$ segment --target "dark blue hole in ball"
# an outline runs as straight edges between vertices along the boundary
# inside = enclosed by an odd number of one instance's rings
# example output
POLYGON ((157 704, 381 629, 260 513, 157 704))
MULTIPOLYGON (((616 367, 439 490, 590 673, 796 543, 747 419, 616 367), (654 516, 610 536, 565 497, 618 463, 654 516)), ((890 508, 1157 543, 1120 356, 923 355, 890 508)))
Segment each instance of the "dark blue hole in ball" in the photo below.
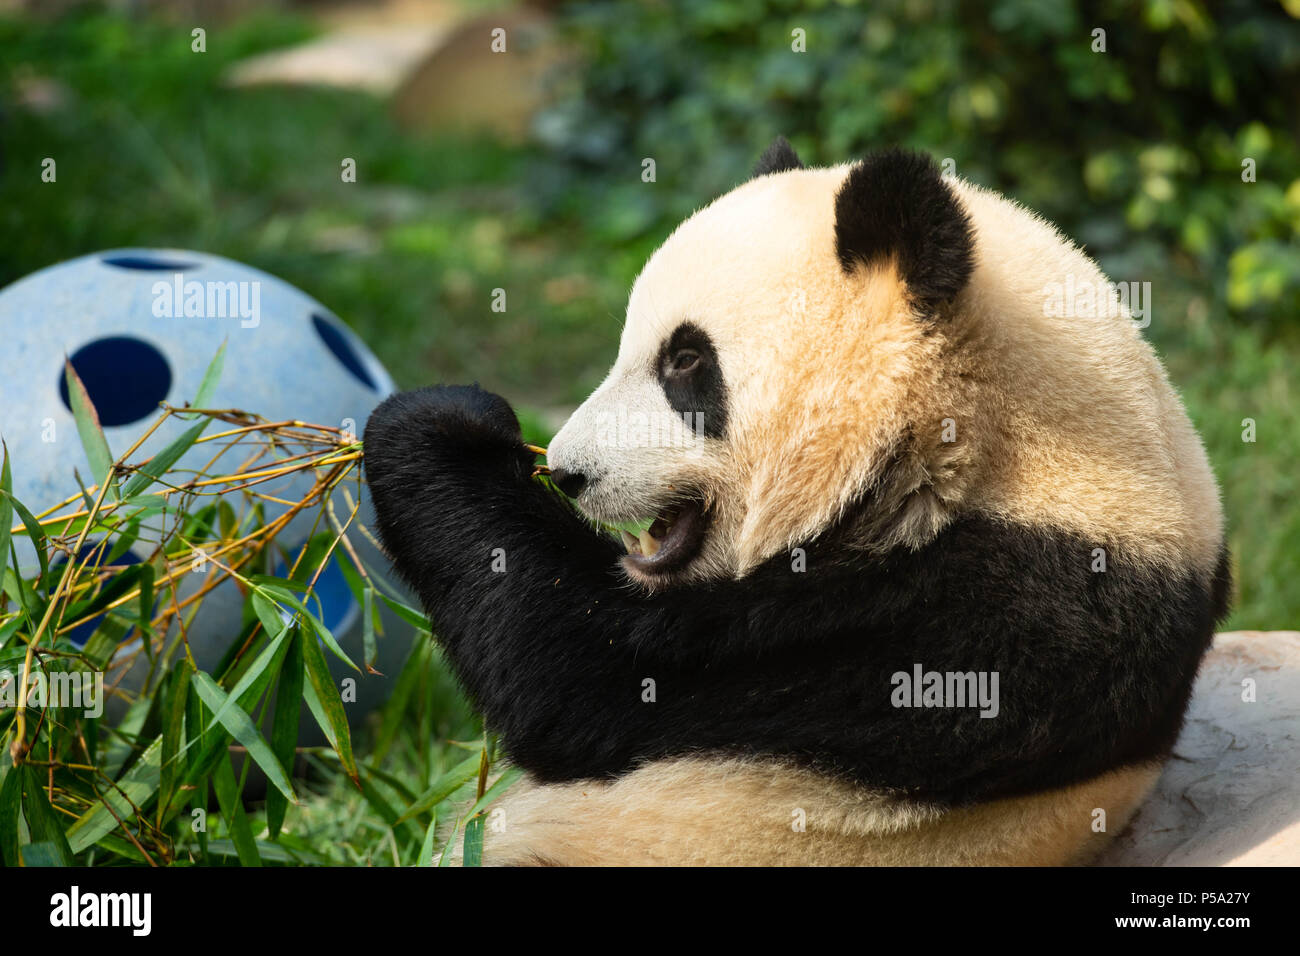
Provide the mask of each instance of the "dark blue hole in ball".
POLYGON ((170 260, 149 256, 122 255, 105 257, 101 260, 104 264, 124 269, 148 271, 160 271, 183 272, 196 268, 195 264, 176 260, 170 260))
POLYGON ((312 321, 317 333, 331 352, 352 375, 372 390, 378 391, 378 387, 367 370, 364 363, 353 347, 346 334, 335 322, 319 314, 312 314, 312 321))
MULTIPOLYGON (((165 357, 153 346, 141 340, 125 336, 115 336, 94 340, 76 351, 69 360, 85 387, 102 425, 106 427, 127 425, 140 420, 157 411, 158 403, 166 398, 172 383, 171 371, 165 357)), ((58 380, 60 396, 65 406, 71 409, 65 373, 60 369, 58 380)))
MULTIPOLYGON (((64 636, 77 648, 82 648, 104 620, 106 615, 102 613, 80 624, 64 636)), ((113 567, 134 565, 139 563, 140 559, 128 549, 113 560, 113 567)), ((91 557, 98 546, 97 544, 85 544, 78 553, 77 560, 78 564, 91 557)), ((51 563, 51 577, 57 581, 61 575, 61 570, 68 561, 62 557, 51 563)), ((122 635, 123 643, 134 631, 133 627, 122 635)), ((108 557, 106 551, 104 557, 108 557)))

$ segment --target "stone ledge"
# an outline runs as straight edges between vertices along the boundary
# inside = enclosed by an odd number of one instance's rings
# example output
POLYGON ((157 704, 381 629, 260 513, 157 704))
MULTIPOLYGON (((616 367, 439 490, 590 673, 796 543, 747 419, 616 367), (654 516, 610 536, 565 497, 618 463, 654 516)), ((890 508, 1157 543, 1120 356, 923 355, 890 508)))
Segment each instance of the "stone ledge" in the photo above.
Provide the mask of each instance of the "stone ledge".
POLYGON ((1183 734, 1156 787, 1130 825, 1098 861, 1098 865, 1137 866, 1300 865, 1300 631, 1244 632, 1219 633, 1201 666, 1183 734), (1247 701, 1249 681, 1253 681, 1254 701, 1247 701))

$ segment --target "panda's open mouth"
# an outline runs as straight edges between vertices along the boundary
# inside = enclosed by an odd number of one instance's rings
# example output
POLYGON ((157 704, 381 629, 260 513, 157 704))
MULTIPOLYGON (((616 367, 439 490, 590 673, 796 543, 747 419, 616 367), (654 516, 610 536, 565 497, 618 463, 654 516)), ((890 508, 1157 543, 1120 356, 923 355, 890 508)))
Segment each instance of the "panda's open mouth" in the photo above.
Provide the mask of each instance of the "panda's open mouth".
POLYGON ((686 566, 699 552, 703 542, 708 522, 702 503, 697 500, 676 501, 659 513, 649 527, 636 535, 621 530, 620 535, 628 553, 622 560, 629 571, 650 577, 677 571, 686 566))

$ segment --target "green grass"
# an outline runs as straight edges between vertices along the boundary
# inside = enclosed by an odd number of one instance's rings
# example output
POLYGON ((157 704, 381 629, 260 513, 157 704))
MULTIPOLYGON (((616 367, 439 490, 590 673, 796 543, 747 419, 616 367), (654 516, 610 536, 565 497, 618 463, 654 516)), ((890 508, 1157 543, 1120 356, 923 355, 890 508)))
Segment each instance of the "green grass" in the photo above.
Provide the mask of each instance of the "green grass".
MULTIPOLYGON (((653 209, 583 208, 584 182, 565 184, 557 218, 531 199, 554 171, 529 150, 482 141, 408 135, 391 124, 381 103, 367 96, 335 91, 223 89, 220 72, 240 57, 304 37, 305 22, 273 13, 209 29, 208 54, 191 54, 186 27, 80 12, 53 24, 0 19, 0 102, 7 104, 0 130, 0 234, 16 239, 0 245, 0 286, 61 259, 125 245, 190 247, 239 259, 276 274, 326 303, 365 338, 403 387, 435 381, 478 380, 521 406, 529 437, 544 440, 557 411, 576 403, 601 379, 615 352, 626 290, 643 260, 669 227, 653 209), (66 90, 63 106, 41 113, 17 105, 18 91, 36 78, 55 80, 66 90), (58 184, 39 182, 40 162, 47 155, 58 160, 58 184), (344 156, 357 159, 358 183, 341 183, 338 168, 344 156), (494 288, 507 290, 506 312, 490 309, 494 288)), ((1256 327, 1185 307, 1206 289, 1203 275, 1182 276, 1185 298, 1159 316, 1149 331, 1203 436, 1223 488, 1239 590, 1229 628, 1300 628, 1300 477, 1299 334, 1279 323, 1256 327), (1256 442, 1241 441, 1244 418, 1256 421, 1256 442)), ((313 796, 286 818, 287 859, 382 865, 413 862, 426 836, 393 814, 481 745, 481 728, 427 641, 418 639, 389 704, 358 730, 358 758, 379 781, 362 794, 320 753, 309 786, 313 796)), ((264 810, 250 819, 254 834, 264 830, 264 810)))

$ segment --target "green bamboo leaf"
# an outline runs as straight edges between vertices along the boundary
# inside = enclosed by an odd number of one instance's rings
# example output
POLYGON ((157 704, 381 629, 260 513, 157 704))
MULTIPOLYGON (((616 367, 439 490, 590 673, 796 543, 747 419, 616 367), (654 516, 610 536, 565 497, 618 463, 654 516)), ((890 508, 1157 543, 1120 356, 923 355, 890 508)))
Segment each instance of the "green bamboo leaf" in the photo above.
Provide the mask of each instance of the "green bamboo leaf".
POLYGON ((339 691, 331 676, 319 643, 309 634, 304 634, 302 642, 303 655, 307 682, 304 686, 304 696, 311 711, 337 753, 348 776, 360 787, 359 774, 352 748, 350 730, 339 691))
POLYGON ((419 631, 432 632, 433 628, 427 617, 413 608, 386 595, 379 593, 380 597, 396 614, 415 626, 419 631))
POLYGON ((396 822, 400 823, 417 816, 434 808, 452 794, 478 775, 481 761, 481 754, 477 754, 445 772, 398 817, 396 822))
MULTIPOLYGON (((228 754, 223 755, 213 775, 213 781, 222 815, 226 819, 241 865, 248 867, 259 867, 263 864, 244 808, 228 754)), ((195 672, 198 678, 206 676, 201 672, 195 672)))
MULTIPOLYGON (((199 747, 195 755, 190 760, 186 773, 185 782, 196 785, 202 782, 225 751, 229 736, 224 730, 216 731, 212 728, 205 730, 197 715, 191 721, 187 713, 187 724, 191 738, 198 738, 199 747)), ((251 712, 270 684, 271 680, 280 664, 276 663, 275 667, 264 667, 251 684, 246 684, 241 692, 234 696, 239 707, 247 713, 251 712)), ((190 694, 190 702, 196 708, 201 708, 203 703, 196 695, 190 694)), ((280 644, 281 649, 286 649, 287 644, 280 644)))
POLYGON ((105 789, 99 795, 101 801, 85 813, 67 830, 67 839, 74 853, 79 853, 93 845, 118 826, 114 813, 125 822, 134 817, 132 805, 143 806, 158 788, 160 780, 160 760, 162 749, 162 738, 158 737, 145 750, 128 773, 118 780, 115 787, 105 789))
POLYGON ((523 776, 523 769, 516 767, 510 767, 502 773, 500 777, 490 786, 468 811, 468 815, 472 816, 483 811, 519 779, 523 776))
POLYGON ((337 563, 348 587, 356 601, 360 604, 363 599, 362 595, 366 585, 362 577, 357 570, 350 556, 344 550, 340 555, 337 563))
POLYGON ((112 565, 135 544, 138 539, 140 527, 140 517, 133 517, 126 523, 126 530, 118 535, 112 547, 104 561, 106 565, 112 565))
MULTIPOLYGON (((288 630, 282 629, 268 644, 244 673, 227 696, 227 707, 236 707, 247 712, 261 694, 251 695, 250 691, 255 687, 266 687, 278 672, 287 649, 288 641, 288 630)), ((211 726, 222 720, 224 713, 215 713, 211 726)))
MULTIPOLYGON (((111 482, 114 460, 102 430, 97 412, 85 388, 70 361, 65 359, 65 378, 68 392, 69 404, 73 413, 79 437, 97 483, 111 482)), ((110 487, 109 493, 113 498, 117 497, 116 489, 110 487)))
POLYGON ((101 589, 99 593, 66 608, 63 614, 63 620, 66 625, 97 614, 114 601, 134 588, 146 569, 152 570, 149 565, 137 564, 129 566, 111 578, 101 589))
MULTIPOLYGON (((185 724, 187 740, 182 754, 198 743, 197 753, 190 754, 186 761, 184 782, 193 786, 188 792, 190 809, 206 813, 210 800, 208 767, 200 762, 206 747, 216 748, 216 738, 221 738, 222 748, 212 760, 212 766, 226 751, 224 746, 225 734, 203 734, 205 708, 196 693, 187 693, 185 724)), ((208 853, 208 836, 205 827, 197 832, 200 859, 206 861, 208 853)))
POLYGON ((254 589, 250 594, 251 601, 254 612, 268 635, 276 637, 283 633, 291 623, 286 617, 285 613, 281 607, 261 591, 254 589))
POLYGON ((373 599, 374 593, 373 588, 367 588, 363 593, 362 615, 363 621, 363 657, 366 670, 372 674, 379 674, 375 667, 378 652, 376 639, 375 608, 373 599))
POLYGON ((460 834, 460 821, 458 820, 448 840, 443 849, 437 864, 438 868, 442 868, 449 867, 453 858, 455 845, 457 838, 460 834))
POLYGON ((438 817, 435 809, 421 845, 417 866, 424 867, 433 867, 433 852, 436 839, 436 829, 438 821, 438 817))
POLYGON ((166 472, 183 456, 200 436, 212 419, 206 417, 188 429, 143 465, 126 482, 122 490, 122 496, 128 498, 141 493, 166 472))
POLYGON ((19 863, 19 815, 21 807, 22 777, 21 768, 10 766, 0 786, 0 857, 5 867, 16 867, 19 863))
POLYGON ((249 755, 266 774, 268 779, 292 802, 297 802, 291 783, 283 767, 273 754, 268 744, 248 714, 222 690, 210 676, 201 671, 195 671, 192 677, 192 685, 204 703, 214 714, 213 723, 218 721, 247 751, 249 755))
MULTIPOLYGON (((5 500, 11 503, 13 508, 18 514, 26 530, 27 535, 34 545, 40 567, 40 576, 37 583, 38 589, 47 589, 51 584, 47 581, 49 570, 47 537, 41 525, 28 509, 16 498, 7 492, 0 494, 5 500)), ((16 574, 18 570, 16 566, 14 570, 16 574)))
POLYGON ((21 614, 17 614, 13 619, 0 626, 0 652, 3 652, 7 647, 14 634, 21 628, 26 621, 25 617, 21 614))
POLYGON ((60 847, 57 843, 48 841, 35 841, 20 848, 24 867, 37 868, 59 868, 68 866, 60 847))
POLYGON ((3 462, 0 466, 0 580, 3 580, 9 559, 13 507, 11 502, 12 490, 12 480, 7 445, 0 442, 3 452, 3 462))
POLYGON ((42 776, 30 763, 22 766, 25 795, 24 808, 33 843, 49 843, 57 861, 54 865, 74 866, 73 854, 62 826, 61 820, 50 805, 42 784, 42 776))
POLYGON ((165 820, 171 804, 181 769, 177 762, 181 749, 188 692, 192 671, 189 667, 181 666, 172 679, 163 728, 158 811, 160 824, 165 820))
POLYGON ((277 585, 261 584, 260 588, 275 601, 285 603, 298 612, 325 645, 342 661, 360 674, 361 670, 342 649, 329 629, 287 588, 277 585))
MULTIPOLYGON (((300 628, 296 627, 292 630, 277 690, 272 721, 271 746, 278 759, 292 772, 298 738, 304 680, 303 641, 310 638, 304 636, 300 628)), ((267 819, 269 838, 274 840, 278 837, 287 809, 287 802, 277 789, 267 794, 267 819)))
POLYGON ((152 621, 154 605, 154 591, 156 572, 152 564, 144 564, 140 579, 140 590, 138 602, 137 625, 141 631, 144 639, 143 644, 146 654, 152 663, 153 658, 152 641, 152 621))
POLYGON ((482 816, 474 816, 466 823, 464 838, 462 863, 463 867, 481 867, 482 860, 484 820, 482 816))
POLYGON ((224 359, 228 339, 224 339, 205 372, 194 401, 194 408, 208 408, 215 390, 220 380, 224 366, 224 359))

